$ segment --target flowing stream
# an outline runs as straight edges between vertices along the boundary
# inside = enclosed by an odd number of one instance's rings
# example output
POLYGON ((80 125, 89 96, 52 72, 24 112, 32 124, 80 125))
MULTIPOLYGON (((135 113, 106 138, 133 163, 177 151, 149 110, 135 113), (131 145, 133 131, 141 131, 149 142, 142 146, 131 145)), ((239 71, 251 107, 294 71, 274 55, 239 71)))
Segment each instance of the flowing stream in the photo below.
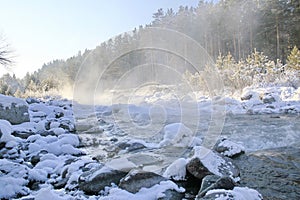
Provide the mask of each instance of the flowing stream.
MULTIPOLYGON (((158 116, 161 112, 160 108, 153 108, 150 115, 140 109, 136 112, 128 112, 128 106, 124 105, 116 107, 98 107, 93 114, 82 114, 78 119, 80 129, 79 134, 87 152, 96 158, 101 162, 107 162, 115 159, 123 165, 124 158, 144 170, 160 173, 175 160, 180 157, 187 157, 190 155, 192 148, 187 146, 181 147, 170 146, 158 148, 158 144, 163 138, 163 129, 166 124, 174 123, 179 121, 182 122, 195 133, 193 137, 203 139, 203 133, 208 130, 211 120, 211 116, 202 113, 196 120, 192 108, 185 115, 185 119, 180 118, 180 114, 175 110, 170 109, 164 110, 164 115, 168 117, 158 116), (126 145, 129 142, 132 146, 126 145)), ((251 187, 261 192, 265 199, 300 199, 300 115, 288 115, 268 114, 260 115, 238 114, 240 115, 227 114, 225 120, 221 134, 217 137, 226 137, 232 141, 245 146, 246 154, 235 159, 241 170, 241 185, 251 187)))

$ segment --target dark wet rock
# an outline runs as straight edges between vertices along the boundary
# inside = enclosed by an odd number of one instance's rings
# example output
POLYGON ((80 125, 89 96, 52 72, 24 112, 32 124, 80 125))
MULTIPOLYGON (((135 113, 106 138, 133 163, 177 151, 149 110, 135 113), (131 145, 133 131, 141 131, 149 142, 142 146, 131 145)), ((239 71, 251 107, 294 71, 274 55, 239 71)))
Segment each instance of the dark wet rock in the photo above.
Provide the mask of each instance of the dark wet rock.
POLYGON ((66 168, 62 171, 61 176, 63 179, 67 177, 68 173, 68 168, 66 168))
POLYGON ((227 138, 221 138, 223 139, 219 139, 214 146, 213 149, 214 150, 219 153, 223 155, 231 158, 234 157, 238 156, 244 153, 245 153, 244 147, 243 147, 240 145, 226 139, 227 138))
POLYGON ((247 94, 241 97, 241 99, 242 101, 249 100, 254 96, 251 94, 247 94))
POLYGON ((130 146, 131 145, 126 142, 121 142, 117 144, 117 147, 120 149, 124 150, 130 146))
POLYGON ((60 128, 62 128, 69 131, 70 132, 75 132, 76 130, 74 124, 72 124, 72 122, 64 120, 65 121, 61 121, 59 127, 60 128))
POLYGON ((161 182, 162 181, 166 181, 167 179, 157 174, 152 172, 148 172, 136 170, 131 170, 126 176, 120 180, 119 187, 123 189, 132 193, 136 193, 137 192, 142 188, 149 188, 161 182))
POLYGON ((26 139, 30 136, 36 134, 32 131, 26 131, 28 132, 22 131, 13 131, 11 134, 16 137, 23 138, 21 139, 26 139))
POLYGON ((137 142, 133 142, 135 143, 131 143, 129 147, 127 147, 127 151, 129 152, 142 149, 146 147, 142 144, 137 142))
MULTIPOLYGON (((117 144, 117 148, 120 150, 128 150, 126 151, 130 152, 138 150, 145 148, 146 147, 142 144, 138 142, 128 143, 130 142, 121 142, 117 144)), ((113 150, 116 151, 116 149, 113 150)))
POLYGON ((264 102, 262 103, 268 104, 272 104, 270 103, 276 102, 275 96, 274 98, 271 94, 265 94, 265 95, 261 97, 261 100, 264 102))
POLYGON ((98 119, 98 124, 101 126, 107 125, 108 124, 105 120, 101 119, 98 119))
POLYGON ((39 131, 35 134, 38 134, 45 137, 48 136, 52 135, 50 136, 56 136, 56 134, 52 131, 39 131))
POLYGON ((125 172, 111 169, 105 166, 89 171, 83 173, 79 178, 79 188, 85 192, 87 194, 97 194, 107 186, 111 186, 112 183, 118 184, 121 178, 123 178, 127 173, 125 172))
MULTIPOLYGON (((4 148, 6 146, 6 142, 0 142, 0 150, 4 148)), ((1 129, 0 131, 1 133, 1 129)), ((1 137, 0 136, 0 138, 1 138, 1 137)))
POLYGON ((194 199, 198 193, 200 189, 201 185, 201 180, 188 173, 187 173, 186 177, 186 181, 174 181, 179 187, 183 187, 185 190, 185 198, 188 199, 194 199))
POLYGON ((51 121, 47 121, 46 123, 45 121, 45 128, 46 130, 50 130, 50 127, 51 121))
POLYGON ((61 189, 65 187, 68 181, 68 178, 64 178, 60 180, 53 184, 55 190, 56 189, 61 189))
POLYGON ((165 196, 160 198, 157 199, 159 200, 180 200, 184 199, 184 193, 181 193, 174 190, 168 190, 164 192, 165 196))
POLYGON ((192 175, 197 178, 201 180, 206 176, 212 174, 202 163, 199 158, 195 157, 197 158, 193 158, 191 161, 190 160, 186 166, 187 171, 192 175))
POLYGON ((200 189, 199 192, 200 193, 205 190, 212 185, 217 182, 218 179, 220 179, 220 176, 214 175, 209 175, 205 176, 202 180, 201 187, 200 189))
POLYGON ((31 97, 27 98, 26 99, 25 101, 29 104, 37 103, 41 103, 39 102, 41 101, 35 98, 29 98, 31 97))
POLYGON ((76 158, 72 158, 65 160, 65 165, 64 163, 65 166, 70 164, 76 161, 76 158))
POLYGON ((55 115, 56 120, 57 119, 63 117, 64 115, 64 113, 62 112, 56 112, 55 115))
POLYGON ((285 106, 281 108, 278 110, 282 113, 287 114, 294 114, 299 113, 296 108, 295 106, 285 106))
POLYGON ((240 185, 246 187, 253 188, 260 192, 265 199, 300 199, 300 149, 291 147, 284 147, 272 149, 262 150, 250 153, 251 154, 242 155, 235 160, 241 171, 241 176, 240 185))
POLYGON ((275 106, 273 105, 267 105, 266 108, 275 109, 275 106))
POLYGON ((269 117, 272 118, 278 118, 279 120, 280 116, 278 115, 273 115, 269 117))
POLYGON ((33 166, 35 166, 39 161, 40 163, 40 158, 42 158, 38 155, 35 155, 31 157, 30 161, 33 166))
POLYGON ((215 189, 221 189, 232 190, 236 185, 236 183, 231 179, 233 178, 227 177, 219 177, 215 182, 210 185, 207 185, 212 182, 213 182, 216 177, 208 177, 203 179, 202 182, 201 188, 198 194, 198 198, 201 197, 202 197, 209 191, 215 189))
POLYGON ((29 186, 27 187, 34 191, 36 191, 40 189, 39 182, 37 181, 31 180, 28 184, 27 186, 29 186))
POLYGON ((115 138, 111 138, 110 141, 113 142, 117 142, 118 140, 118 139, 114 137, 115 138))
POLYGON ((0 119, 3 119, 8 121, 12 124, 19 124, 30 121, 29 119, 28 106, 27 102, 21 99, 13 97, 9 97, 4 95, 0 95, 0 119))

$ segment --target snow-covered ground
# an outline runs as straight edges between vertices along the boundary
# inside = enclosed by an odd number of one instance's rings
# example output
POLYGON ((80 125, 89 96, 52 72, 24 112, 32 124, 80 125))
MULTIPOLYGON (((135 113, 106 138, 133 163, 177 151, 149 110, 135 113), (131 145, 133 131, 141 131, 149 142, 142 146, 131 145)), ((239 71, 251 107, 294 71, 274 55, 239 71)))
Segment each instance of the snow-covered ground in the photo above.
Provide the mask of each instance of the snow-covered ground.
MULTIPOLYGON (((136 168, 157 172, 167 178, 172 178, 176 180, 185 180, 185 167, 188 161, 189 152, 201 145, 206 139, 205 133, 213 126, 210 121, 212 114, 216 110, 224 111, 227 115, 270 114, 278 116, 288 114, 299 120, 300 108, 300 88, 296 89, 288 87, 272 87, 268 88, 246 88, 241 95, 233 95, 222 98, 211 98, 194 94, 189 94, 173 100, 170 95, 162 90, 144 98, 139 104, 129 104, 99 105, 90 107, 77 104, 67 100, 57 100, 49 99, 45 100, 29 99, 29 108, 30 122, 14 125, 5 120, 0 120, 1 135, 0 140, 0 198, 69 199, 156 199, 164 196, 164 191, 171 190, 181 192, 185 191, 171 181, 163 181, 149 188, 143 188, 134 194, 124 190, 115 185, 108 187, 98 195, 87 195, 78 188, 78 180, 86 168, 100 165, 93 157, 100 159, 107 163, 109 167, 117 169, 136 168)), ((218 190, 209 192, 211 194, 221 192, 238 197, 242 196, 248 200, 257 199, 258 193, 248 188, 241 188, 237 187, 231 191, 218 190)), ((280 144, 273 142, 271 146, 281 145, 298 137, 291 131, 286 139, 280 144)), ((216 170, 214 162, 205 157, 201 159, 208 164, 212 171, 216 170)), ((260 142, 254 147, 255 141, 250 149, 244 142, 245 150, 262 148, 260 142)), ((235 142, 244 143, 235 137, 235 142)), ((214 142, 218 139, 220 135, 216 135, 214 142)), ((235 152, 225 152, 230 155, 235 152)), ((233 147, 231 151, 237 151, 233 147)))

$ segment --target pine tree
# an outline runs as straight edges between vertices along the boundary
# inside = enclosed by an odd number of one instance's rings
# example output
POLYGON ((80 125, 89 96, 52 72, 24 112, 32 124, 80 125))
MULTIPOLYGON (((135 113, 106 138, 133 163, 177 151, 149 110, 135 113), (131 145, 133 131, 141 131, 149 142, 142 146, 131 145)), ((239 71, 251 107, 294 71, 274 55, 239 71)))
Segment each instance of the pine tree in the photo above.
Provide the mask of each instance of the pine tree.
POLYGON ((299 49, 295 46, 294 47, 289 56, 288 55, 288 60, 287 64, 288 68, 293 69, 300 70, 300 53, 299 49))

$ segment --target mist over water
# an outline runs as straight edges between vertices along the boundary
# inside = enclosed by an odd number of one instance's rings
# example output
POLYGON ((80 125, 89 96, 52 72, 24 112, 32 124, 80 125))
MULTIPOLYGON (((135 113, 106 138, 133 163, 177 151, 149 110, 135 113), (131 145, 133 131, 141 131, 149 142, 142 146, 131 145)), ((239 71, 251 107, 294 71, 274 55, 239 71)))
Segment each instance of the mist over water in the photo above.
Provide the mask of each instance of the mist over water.
MULTIPOLYGON (((83 112, 87 113, 88 121, 92 121, 96 124, 100 121, 105 121, 113 124, 116 129, 108 138, 115 134, 121 140, 143 140, 157 148, 152 156, 163 156, 164 152, 169 154, 170 149, 157 146, 162 141, 166 139, 164 135, 165 127, 169 124, 177 124, 173 134, 181 135, 187 139, 180 140, 180 148, 171 150, 172 156, 166 159, 164 166, 168 165, 174 159, 183 155, 194 141, 196 135, 202 130, 203 146, 211 148, 221 132, 225 117, 224 103, 214 107, 214 101, 212 101, 212 109, 207 113, 201 113, 198 107, 196 94, 198 90, 187 78, 186 74, 202 74, 207 94, 213 97, 223 94, 223 84, 212 60, 205 50, 193 39, 181 33, 172 30, 160 28, 146 28, 139 32, 135 40, 123 49, 119 49, 115 54, 110 55, 111 60, 95 59, 92 51, 81 66, 74 87, 74 108, 75 116, 79 121, 83 119, 83 112), (83 110, 80 104, 86 105, 83 110), (109 113, 107 118, 104 113, 109 113), (188 132, 181 132, 188 129, 188 132), (96 60, 100 62, 91 62, 96 60)), ((91 151, 99 151, 95 149, 91 151)))

